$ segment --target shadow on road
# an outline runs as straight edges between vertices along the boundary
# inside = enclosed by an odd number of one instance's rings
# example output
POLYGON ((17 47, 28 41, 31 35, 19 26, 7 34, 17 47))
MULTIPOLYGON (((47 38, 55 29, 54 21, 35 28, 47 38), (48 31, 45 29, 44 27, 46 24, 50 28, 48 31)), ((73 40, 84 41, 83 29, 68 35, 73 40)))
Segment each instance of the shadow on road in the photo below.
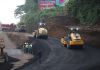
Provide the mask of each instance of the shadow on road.
POLYGON ((6 63, 0 63, 0 70, 11 70, 12 69, 14 65, 11 63, 16 62, 20 60, 12 57, 8 57, 9 61, 6 63))

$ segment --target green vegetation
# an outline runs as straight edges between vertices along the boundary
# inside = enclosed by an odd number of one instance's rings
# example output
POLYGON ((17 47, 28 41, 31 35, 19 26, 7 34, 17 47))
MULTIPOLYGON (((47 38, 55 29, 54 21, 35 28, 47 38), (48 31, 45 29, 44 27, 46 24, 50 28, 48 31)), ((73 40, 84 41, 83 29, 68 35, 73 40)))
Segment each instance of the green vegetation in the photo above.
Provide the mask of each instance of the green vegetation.
POLYGON ((51 9, 47 9, 41 10, 38 9, 38 0, 26 0, 25 4, 23 5, 18 6, 18 7, 15 11, 15 16, 19 18, 20 16, 20 23, 25 23, 23 24, 27 25, 28 29, 32 29, 33 26, 41 20, 52 17, 61 15, 63 14, 62 11, 63 7, 64 8, 68 10, 63 12, 66 13, 68 13, 70 17, 71 16, 72 16, 79 19, 82 24, 88 25, 92 25, 96 23, 100 18, 100 12, 99 14, 100 10, 100 1, 98 0, 68 0, 70 1, 66 3, 66 6, 62 7, 55 5, 55 7, 51 9))
POLYGON ((20 23, 24 23, 25 25, 27 25, 27 29, 31 31, 32 30, 32 26, 36 21, 37 20, 37 13, 38 13, 38 9, 37 9, 38 6, 37 6, 38 5, 38 2, 37 2, 38 0, 35 0, 33 1, 33 0, 26 0, 26 1, 24 5, 20 5, 20 6, 18 6, 18 8, 15 10, 15 16, 19 18, 20 17, 20 23), (31 29, 31 30, 30 29, 31 29))
POLYGON ((54 8, 50 9, 39 10, 38 7, 38 0, 33 0, 35 1, 31 0, 26 0, 25 4, 23 5, 18 6, 18 7, 15 11, 15 16, 19 18, 20 16, 20 19, 21 17, 20 22, 26 24, 28 27, 29 25, 30 30, 32 28, 32 24, 33 25, 41 20, 51 17, 55 16, 59 14, 60 15, 62 15, 62 8, 64 7, 55 6, 54 8))
POLYGON ((86 24, 91 25, 95 24, 99 19, 100 21, 100 1, 98 0, 69 0, 68 4, 66 5, 68 10, 68 14, 69 12, 70 16, 73 16, 79 19, 81 23, 85 24, 86 26, 86 24))

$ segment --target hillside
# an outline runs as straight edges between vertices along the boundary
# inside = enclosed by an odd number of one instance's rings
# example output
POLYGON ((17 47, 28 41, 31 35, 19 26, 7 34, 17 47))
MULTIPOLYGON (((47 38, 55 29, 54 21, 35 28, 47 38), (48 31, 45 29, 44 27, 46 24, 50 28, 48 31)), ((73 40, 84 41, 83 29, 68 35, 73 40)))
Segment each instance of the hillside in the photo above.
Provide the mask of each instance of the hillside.
POLYGON ((58 16, 56 17, 50 18, 46 20, 47 26, 47 27, 49 34, 47 34, 51 37, 55 37, 60 39, 62 36, 67 36, 65 35, 69 32, 68 28, 65 27, 68 26, 78 26, 82 28, 79 32, 80 32, 82 36, 85 41, 86 44, 95 46, 99 46, 99 44, 100 40, 97 39, 100 39, 99 35, 100 37, 100 25, 99 21, 97 22, 98 24, 91 26, 87 26, 81 25, 79 20, 72 17, 62 16, 58 16))
POLYGON ((72 17, 62 16, 57 16, 46 20, 47 26, 48 32, 49 30, 49 35, 53 37, 60 37, 66 34, 66 28, 67 30, 66 26, 74 26, 78 25, 79 27, 79 22, 80 24, 79 20, 76 19, 72 17))

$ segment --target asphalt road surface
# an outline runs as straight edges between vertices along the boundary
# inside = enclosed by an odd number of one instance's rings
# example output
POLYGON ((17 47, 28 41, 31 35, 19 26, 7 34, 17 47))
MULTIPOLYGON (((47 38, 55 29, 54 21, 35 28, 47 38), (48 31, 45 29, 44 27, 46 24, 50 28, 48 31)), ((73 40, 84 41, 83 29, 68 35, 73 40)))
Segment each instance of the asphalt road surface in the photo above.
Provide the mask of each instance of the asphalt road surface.
MULTIPOLYGON (((67 49, 67 48, 62 46, 58 40, 53 38, 48 39, 50 40, 40 40, 38 41, 38 45, 41 47, 50 47, 46 49, 45 48, 46 52, 42 52, 42 53, 46 53, 49 49, 50 50, 50 54, 49 52, 47 56, 46 54, 47 57, 44 61, 43 59, 41 64, 37 62, 34 63, 28 66, 23 68, 24 69, 19 69, 22 70, 100 70, 100 48, 85 46, 84 49, 67 49), (44 43, 46 44, 43 44, 44 43)), ((42 58, 44 57, 43 55, 42 58)))
MULTIPOLYGON (((67 49, 67 48, 62 46, 58 39, 54 38, 49 38, 48 40, 36 39, 35 39, 31 42, 33 42, 33 50, 35 55, 33 59, 35 60, 31 61, 31 60, 23 65, 18 67, 16 70, 100 70, 100 48, 93 47, 89 46, 85 46, 84 49, 67 49), (41 58, 42 59, 38 58, 38 54, 36 53, 40 52, 42 53, 41 58), (39 63, 39 60, 41 60, 41 63, 39 63), (35 58, 37 59, 34 59, 35 58)), ((21 56, 17 55, 22 53, 21 52, 16 55, 10 54, 8 55, 13 56, 13 59, 10 61, 18 62, 19 60, 22 61, 19 59, 22 55, 21 56)), ((9 63, 10 66, 9 67, 11 66, 14 67, 14 64, 9 63)), ((9 70, 12 68, 8 69, 9 70)), ((2 70, 4 70, 3 68, 2 70)), ((1 70, 1 67, 0 69, 1 70)))

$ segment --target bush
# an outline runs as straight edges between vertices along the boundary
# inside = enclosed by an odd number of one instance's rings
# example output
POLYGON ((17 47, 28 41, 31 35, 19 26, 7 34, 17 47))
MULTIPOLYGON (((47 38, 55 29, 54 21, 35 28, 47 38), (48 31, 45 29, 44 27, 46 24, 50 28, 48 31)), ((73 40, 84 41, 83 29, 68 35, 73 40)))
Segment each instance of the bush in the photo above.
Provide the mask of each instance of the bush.
POLYGON ((70 15, 75 17, 79 19, 81 23, 85 24, 86 26, 86 24, 91 25, 95 24, 97 20, 98 21, 100 18, 100 12, 99 14, 100 10, 100 1, 98 0, 69 0, 68 4, 67 5, 68 12, 70 15))

